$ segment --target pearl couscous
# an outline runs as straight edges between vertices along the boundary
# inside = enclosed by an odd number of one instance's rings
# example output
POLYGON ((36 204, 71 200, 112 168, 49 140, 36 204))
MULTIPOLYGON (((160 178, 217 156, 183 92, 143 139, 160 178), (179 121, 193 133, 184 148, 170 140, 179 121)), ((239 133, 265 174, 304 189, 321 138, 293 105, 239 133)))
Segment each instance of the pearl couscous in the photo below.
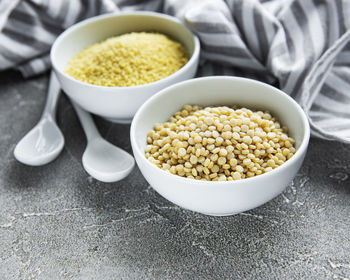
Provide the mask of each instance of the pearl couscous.
POLYGON ((193 179, 212 181, 226 181, 237 180, 256 176, 271 171, 284 163, 295 154, 295 140, 287 135, 287 128, 282 126, 269 112, 255 111, 246 108, 228 107, 205 107, 185 105, 182 110, 174 114, 168 122, 154 125, 153 129, 147 135, 147 145, 145 151, 146 158, 158 167, 172 174, 193 179))
POLYGON ((186 64, 188 60, 188 56, 186 50, 180 43, 175 41, 160 33, 138 32, 134 32, 110 38, 104 41, 88 47, 79 53, 69 61, 65 72, 76 79, 91 84, 103 86, 110 86, 123 87, 146 84, 162 79, 174 73, 186 64))

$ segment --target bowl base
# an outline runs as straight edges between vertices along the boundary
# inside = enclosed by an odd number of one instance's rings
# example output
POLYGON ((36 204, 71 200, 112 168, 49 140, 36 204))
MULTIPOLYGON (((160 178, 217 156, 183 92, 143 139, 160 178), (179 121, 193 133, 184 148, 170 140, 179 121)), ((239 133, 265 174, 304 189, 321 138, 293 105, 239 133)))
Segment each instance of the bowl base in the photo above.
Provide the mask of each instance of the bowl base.
POLYGON ((130 124, 132 122, 132 118, 128 119, 111 118, 104 117, 103 117, 104 119, 113 123, 126 124, 130 124))
POLYGON ((238 212, 222 213, 215 213, 201 212, 195 211, 195 212, 209 216, 222 217, 237 215, 238 214, 242 212, 238 212))
POLYGON ((223 217, 230 216, 238 214, 236 213, 231 213, 233 214, 229 213, 220 214, 206 213, 201 213, 208 216, 223 217))

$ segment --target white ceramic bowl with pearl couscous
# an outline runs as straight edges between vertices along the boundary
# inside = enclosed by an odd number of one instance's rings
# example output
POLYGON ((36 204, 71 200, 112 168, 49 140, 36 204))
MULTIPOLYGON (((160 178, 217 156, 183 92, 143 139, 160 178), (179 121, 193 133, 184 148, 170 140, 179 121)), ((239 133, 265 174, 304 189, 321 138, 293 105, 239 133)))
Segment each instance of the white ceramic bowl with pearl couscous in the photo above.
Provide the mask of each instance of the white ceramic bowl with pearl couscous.
POLYGON ((173 84, 188 79, 193 78, 196 72, 199 58, 200 46, 198 38, 176 18, 166 15, 153 12, 121 12, 121 13, 98 16, 88 19, 76 24, 69 28, 58 37, 54 43, 51 50, 51 59, 52 65, 62 88, 69 97, 84 109, 90 112, 115 122, 127 123, 131 121, 138 108, 151 96, 162 89, 173 84), (123 86, 104 86, 87 83, 74 78, 65 73, 69 61, 76 55, 89 46, 93 45, 109 38, 132 32, 154 32, 164 34, 171 39, 180 43, 186 50, 188 54, 188 61, 184 66, 172 74, 162 79, 141 85, 123 86))
MULTIPOLYGON (((223 216, 239 213, 260 206, 280 194, 292 180, 301 166, 306 153, 310 135, 309 123, 303 110, 291 97, 274 87, 254 80, 242 78, 222 76, 215 76, 188 80, 169 87, 159 92, 142 105, 134 117, 131 127, 131 144, 136 161, 142 173, 151 186, 161 195, 170 201, 184 208, 209 215, 223 216), (248 173, 248 177, 241 179, 237 168, 230 176, 231 181, 209 181, 193 179, 194 175, 198 177, 197 171, 193 170, 194 174, 188 178, 173 174, 167 170, 162 169, 146 158, 148 146, 154 140, 150 138, 152 128, 159 129, 153 125, 167 122, 175 113, 181 111, 185 104, 204 106, 228 106, 223 110, 229 110, 230 106, 244 107, 254 111, 269 111, 266 115, 270 119, 270 114, 278 120, 282 126, 286 126, 288 130, 287 134, 280 132, 282 138, 276 142, 280 141, 283 154, 279 154, 280 158, 270 156, 282 165, 274 169, 269 168, 271 159, 267 164, 263 164, 265 172, 258 171, 254 166, 252 170, 261 175, 254 176, 248 173), (293 157, 289 155, 290 151, 294 153, 293 157), (283 165, 279 158, 285 160, 283 165), (295 145, 291 146, 295 139, 295 145)), ((244 164, 251 165, 250 159, 246 158, 241 148, 246 144, 242 143, 230 148, 219 149, 218 155, 228 157, 228 153, 237 151, 237 155, 242 154, 244 164)), ((249 147, 263 147, 260 151, 254 154, 264 153, 264 147, 258 143, 260 138, 256 134, 239 140, 246 141, 249 147), (252 144, 252 139, 257 142, 252 144)), ((228 133, 221 133, 223 138, 217 137, 213 130, 211 133, 218 143, 230 138, 235 144, 234 133, 227 126, 228 133)), ((203 150, 207 149, 211 150, 211 158, 219 164, 220 159, 214 154, 216 147, 211 147, 206 143, 198 141, 199 146, 206 145, 203 150)), ((191 163, 195 163, 199 160, 193 153, 186 164, 182 165, 180 173, 184 174, 182 167, 191 167, 191 163)), ((175 158, 186 157, 186 149, 176 149, 175 158)), ((275 141, 276 133, 261 133, 268 136, 267 141, 275 141)), ((268 121, 261 122, 264 126, 264 122, 272 123, 273 132, 280 126, 268 121)), ((236 160, 227 159, 230 163, 237 164, 236 160)), ((164 164, 165 169, 169 169, 170 165, 164 164)), ((158 138, 163 133, 159 131, 158 136, 153 138, 158 138)), ((160 156, 156 151, 152 156, 160 156)), ((210 174, 211 178, 215 177, 216 173, 210 174)), ((197 135, 191 141, 195 143, 197 135)), ((165 157, 172 157, 170 152, 165 157)), ((206 165, 205 160, 200 170, 206 165)), ((270 145, 266 144, 269 149, 273 149, 270 145)), ((201 133, 202 136, 210 132, 201 133)), ((247 126, 252 127, 248 121, 247 126)), ((195 125, 187 123, 190 127, 195 125)), ((222 131, 227 130, 221 126, 222 131)), ((215 124, 217 128, 221 124, 215 124)), ((197 151, 199 156, 201 151, 197 151)))

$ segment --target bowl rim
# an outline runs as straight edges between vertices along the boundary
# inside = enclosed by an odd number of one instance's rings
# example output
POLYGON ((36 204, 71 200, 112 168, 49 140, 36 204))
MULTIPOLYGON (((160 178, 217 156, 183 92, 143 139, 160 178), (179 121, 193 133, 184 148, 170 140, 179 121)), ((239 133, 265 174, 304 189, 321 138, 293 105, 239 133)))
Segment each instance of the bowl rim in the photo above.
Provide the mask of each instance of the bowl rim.
POLYGON ((108 90, 123 89, 123 90, 140 88, 155 85, 159 83, 164 83, 169 80, 174 78, 184 72, 194 64, 199 57, 200 49, 200 42, 197 36, 183 23, 177 18, 172 16, 156 12, 146 11, 124 11, 120 12, 116 12, 94 16, 81 21, 74 24, 68 28, 57 37, 54 42, 51 48, 50 53, 50 60, 53 68, 66 78, 71 81, 79 84, 83 86, 86 86, 98 89, 108 90), (113 86, 105 86, 90 84, 76 79, 67 74, 63 71, 58 68, 56 62, 55 53, 58 47, 57 47, 60 42, 73 31, 80 28, 85 25, 109 18, 124 16, 136 16, 138 15, 165 19, 171 21, 180 25, 187 31, 192 35, 194 47, 193 52, 186 64, 179 69, 173 73, 159 80, 153 82, 140 85, 126 86, 121 87, 113 86))
POLYGON ((133 148, 133 152, 137 154, 140 159, 144 162, 146 162, 147 168, 150 168, 156 172, 161 172, 161 174, 167 175, 174 179, 187 183, 205 186, 214 185, 226 186, 230 185, 235 186, 240 186, 243 184, 247 184, 267 178, 267 176, 272 176, 290 167, 295 162, 304 157, 305 152, 306 152, 310 137, 310 127, 308 119, 305 113, 298 103, 292 98, 290 96, 279 89, 263 82, 248 78, 222 75, 224 76, 210 76, 190 79, 170 86, 160 91, 148 99, 137 111, 132 121, 130 131, 130 140, 133 148), (146 159, 145 155, 137 145, 135 131, 136 123, 140 120, 141 116, 154 101, 158 98, 169 93, 177 88, 181 88, 183 85, 200 83, 205 80, 223 80, 221 79, 236 81, 245 81, 245 82, 258 84, 267 87, 274 92, 281 95, 288 100, 288 101, 296 110, 302 119, 303 125, 305 128, 303 137, 299 147, 294 155, 286 162, 269 172, 256 176, 239 180, 227 181, 210 181, 198 180, 179 176, 163 170, 150 162, 146 159))

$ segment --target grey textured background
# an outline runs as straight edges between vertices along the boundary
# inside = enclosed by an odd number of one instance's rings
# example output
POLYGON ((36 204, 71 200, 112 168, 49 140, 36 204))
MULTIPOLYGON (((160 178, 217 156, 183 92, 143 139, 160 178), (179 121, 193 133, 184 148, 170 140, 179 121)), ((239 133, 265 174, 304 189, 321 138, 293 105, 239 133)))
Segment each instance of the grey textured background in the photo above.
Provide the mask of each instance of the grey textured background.
MULTIPOLYGON (((165 200, 151 189, 136 167, 128 178, 118 183, 104 184, 93 179, 82 169, 81 158, 86 142, 82 129, 67 98, 63 95, 59 102, 57 119, 67 142, 62 153, 54 162, 42 167, 28 167, 17 162, 13 156, 13 149, 22 136, 33 127, 39 118, 45 100, 48 74, 24 81, 17 72, 1 72, 0 81, 0 279, 350 279, 350 145, 311 139, 309 150, 302 168, 293 182, 283 194, 259 208, 232 217, 210 217, 184 210, 165 200)), ((131 152, 129 140, 129 125, 114 124, 95 118, 102 135, 109 141, 131 152)))

